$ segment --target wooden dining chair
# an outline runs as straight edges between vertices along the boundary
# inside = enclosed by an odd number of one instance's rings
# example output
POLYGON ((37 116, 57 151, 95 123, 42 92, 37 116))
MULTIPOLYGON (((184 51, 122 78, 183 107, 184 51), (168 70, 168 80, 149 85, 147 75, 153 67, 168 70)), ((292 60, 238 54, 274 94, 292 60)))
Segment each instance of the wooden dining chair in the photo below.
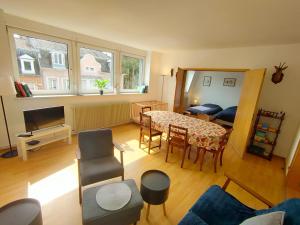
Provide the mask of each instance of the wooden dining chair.
POLYGON ((199 155, 199 150, 202 152, 200 162, 200 171, 202 171, 202 167, 203 165, 204 159, 206 152, 212 153, 213 154, 214 162, 214 171, 216 174, 217 170, 217 162, 220 155, 220 166, 222 166, 223 162, 223 154, 229 139, 232 129, 230 129, 226 131, 226 132, 220 139, 219 145, 218 149, 214 150, 215 149, 202 148, 198 148, 197 151, 197 156, 195 161, 196 161, 199 155))
POLYGON ((148 154, 150 154, 150 149, 153 148, 159 147, 160 150, 161 146, 162 132, 159 131, 152 128, 152 121, 151 116, 141 113, 140 114, 140 131, 139 144, 139 148, 141 148, 142 140, 144 144, 145 142, 144 137, 147 136, 148 138, 148 154), (157 136, 160 136, 159 143, 159 145, 151 147, 152 138, 157 136))
POLYGON ((173 147, 182 148, 183 150, 183 154, 181 164, 181 168, 183 168, 186 152, 190 146, 188 142, 188 129, 182 127, 169 124, 169 129, 167 138, 168 144, 166 156, 165 160, 167 163, 170 147, 171 149, 171 153, 173 153, 173 147))
POLYGON ((146 106, 141 108, 141 112, 144 113, 152 110, 151 106, 146 106))

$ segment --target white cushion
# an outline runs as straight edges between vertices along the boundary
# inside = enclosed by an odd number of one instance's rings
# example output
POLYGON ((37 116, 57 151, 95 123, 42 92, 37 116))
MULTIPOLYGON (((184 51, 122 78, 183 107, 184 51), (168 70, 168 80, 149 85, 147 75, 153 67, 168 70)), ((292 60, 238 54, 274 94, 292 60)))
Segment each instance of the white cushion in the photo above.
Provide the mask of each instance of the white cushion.
POLYGON ((283 225, 285 212, 281 211, 277 211, 271 213, 260 215, 253 217, 250 218, 241 223, 240 225, 283 225))

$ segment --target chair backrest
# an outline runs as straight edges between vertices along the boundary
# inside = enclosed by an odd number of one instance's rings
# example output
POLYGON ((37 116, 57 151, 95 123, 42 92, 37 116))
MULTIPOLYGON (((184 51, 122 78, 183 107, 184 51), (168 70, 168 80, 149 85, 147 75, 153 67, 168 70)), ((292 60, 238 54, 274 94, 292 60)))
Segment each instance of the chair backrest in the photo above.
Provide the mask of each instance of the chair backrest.
POLYGON ((222 150, 222 152, 225 148, 228 142, 228 141, 233 129, 232 128, 225 131, 227 132, 222 136, 219 145, 220 143, 219 147, 219 150, 222 150))
POLYGON ((112 130, 110 129, 97 129, 99 130, 84 131, 79 133, 78 136, 78 143, 80 151, 81 156, 81 160, 88 160, 96 158, 100 158, 114 155, 113 148, 112 130))
POLYGON ((170 124, 169 123, 168 139, 168 140, 173 137, 175 137, 179 138, 183 140, 185 145, 189 144, 188 143, 188 129, 183 127, 178 126, 170 124))
POLYGON ((142 107, 141 112, 144 113, 144 112, 151 111, 152 110, 151 106, 144 106, 146 107, 142 107))
POLYGON ((146 129, 150 130, 151 133, 152 127, 151 129, 152 121, 151 116, 141 113, 140 114, 140 126, 142 131, 142 129, 146 129))

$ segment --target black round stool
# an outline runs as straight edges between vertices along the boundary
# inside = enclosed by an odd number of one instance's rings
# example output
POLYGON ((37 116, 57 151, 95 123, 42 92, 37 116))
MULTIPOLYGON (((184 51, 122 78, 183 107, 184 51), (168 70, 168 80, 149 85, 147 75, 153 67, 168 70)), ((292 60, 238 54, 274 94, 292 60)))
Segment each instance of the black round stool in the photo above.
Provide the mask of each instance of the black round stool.
POLYGON ((23 199, 17 200, 6 205, 0 208, 0 218, 1 224, 18 225, 43 225, 40 203, 36 200, 35 199, 25 198, 27 199, 23 199))
POLYGON ((165 173, 159 170, 151 170, 144 172, 141 178, 141 187, 140 189, 143 200, 148 203, 147 211, 146 215, 146 219, 148 219, 149 214, 150 210, 150 205, 158 205, 163 204, 164 215, 166 215, 166 212, 165 203, 168 198, 170 184, 170 180, 169 176, 165 173))

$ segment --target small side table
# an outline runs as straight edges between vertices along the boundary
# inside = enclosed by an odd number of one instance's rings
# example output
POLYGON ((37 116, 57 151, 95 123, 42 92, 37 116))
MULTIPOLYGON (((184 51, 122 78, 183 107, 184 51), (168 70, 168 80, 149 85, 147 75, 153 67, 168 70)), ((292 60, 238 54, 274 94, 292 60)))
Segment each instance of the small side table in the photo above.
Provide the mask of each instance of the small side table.
POLYGON ((164 215, 166 215, 166 212, 165 203, 168 198, 170 184, 170 180, 169 176, 165 173, 159 170, 151 170, 144 172, 141 178, 141 187, 140 189, 143 200, 148 203, 146 217, 147 220, 149 215, 150 209, 150 205, 158 205, 163 204, 164 215))
POLYGON ((36 200, 35 199, 25 198, 27 199, 23 199, 17 200, 6 205, 0 208, 0 224, 19 225, 43 225, 41 209, 40 203, 36 200))

